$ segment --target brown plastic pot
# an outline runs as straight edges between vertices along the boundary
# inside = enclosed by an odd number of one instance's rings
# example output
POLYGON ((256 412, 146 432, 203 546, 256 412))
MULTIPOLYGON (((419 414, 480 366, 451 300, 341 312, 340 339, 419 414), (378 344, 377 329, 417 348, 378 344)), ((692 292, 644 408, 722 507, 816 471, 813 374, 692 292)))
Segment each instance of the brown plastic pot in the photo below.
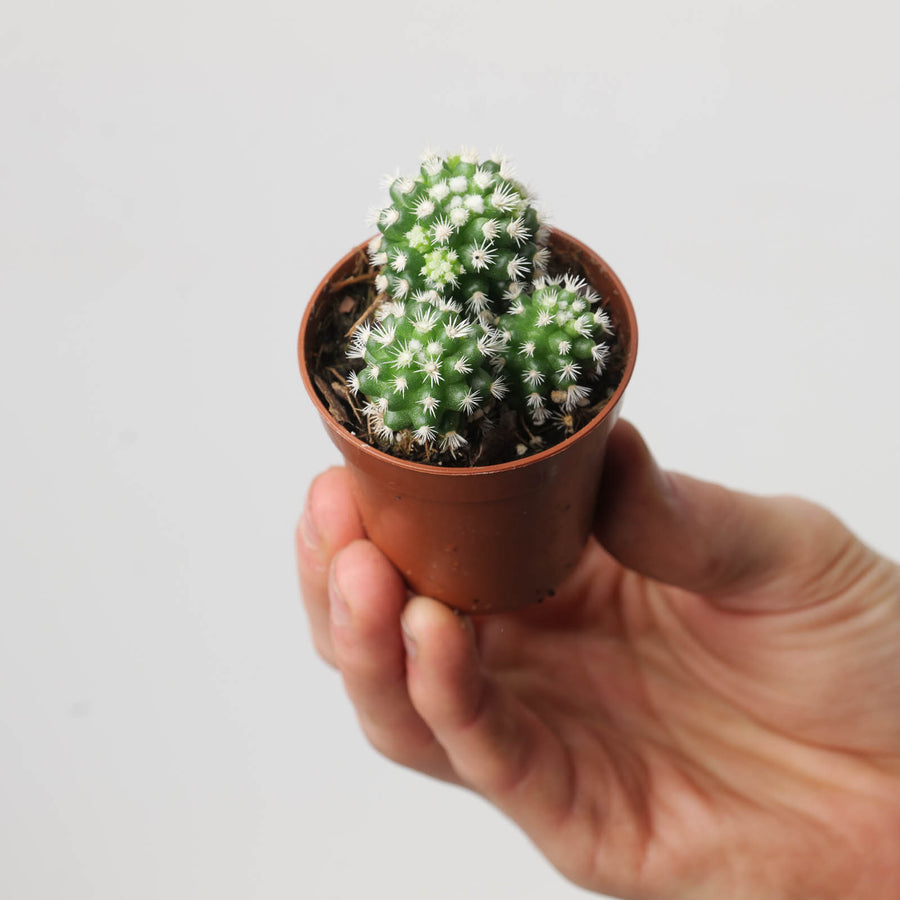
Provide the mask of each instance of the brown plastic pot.
POLYGON ((309 302, 299 331, 298 353, 303 382, 332 439, 350 470, 367 535, 400 570, 413 592, 436 598, 455 608, 478 613, 506 611, 526 606, 550 596, 577 564, 590 532, 607 438, 619 414, 623 395, 634 368, 637 345, 637 327, 632 305, 619 279, 598 255, 568 234, 553 230, 550 247, 579 262, 590 284, 599 292, 627 351, 622 379, 606 407, 569 439, 534 455, 497 465, 463 468, 444 468, 402 460, 381 452, 353 435, 334 420, 314 387, 308 364, 319 322, 332 298, 328 286, 348 276, 365 242, 351 251, 324 277, 309 302))

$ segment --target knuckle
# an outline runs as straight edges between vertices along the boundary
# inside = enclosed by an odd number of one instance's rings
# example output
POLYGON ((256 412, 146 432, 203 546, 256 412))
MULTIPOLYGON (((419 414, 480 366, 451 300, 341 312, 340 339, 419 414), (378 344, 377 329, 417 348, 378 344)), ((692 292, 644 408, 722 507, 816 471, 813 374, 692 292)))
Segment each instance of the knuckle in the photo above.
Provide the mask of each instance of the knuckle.
POLYGON ((371 746, 381 755, 398 765, 420 771, 425 771, 431 767, 435 748, 435 740, 430 736, 424 742, 419 734, 411 734, 409 729, 400 727, 384 728, 372 722, 363 722, 362 727, 366 738, 371 746))
POLYGON ((320 644, 314 644, 314 648, 319 659, 332 670, 340 670, 333 655, 329 652, 328 648, 324 647, 320 644))
POLYGON ((395 737, 388 735, 381 730, 364 724, 363 731, 365 736, 370 745, 381 755, 394 762, 401 765, 406 765, 407 754, 398 742, 395 737))
POLYGON ((337 664, 333 650, 329 642, 315 633, 313 636, 313 645, 316 652, 321 659, 327 664, 333 668, 337 668, 337 664))

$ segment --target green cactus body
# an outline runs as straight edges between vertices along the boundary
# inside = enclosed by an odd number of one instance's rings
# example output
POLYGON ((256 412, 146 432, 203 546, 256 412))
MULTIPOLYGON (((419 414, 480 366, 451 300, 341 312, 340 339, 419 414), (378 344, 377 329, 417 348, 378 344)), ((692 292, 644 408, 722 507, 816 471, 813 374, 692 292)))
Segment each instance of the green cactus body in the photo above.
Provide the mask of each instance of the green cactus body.
POLYGON ((523 187, 508 176, 503 163, 491 160, 480 163, 472 153, 445 158, 427 154, 417 176, 392 178, 389 189, 392 203, 377 213, 377 225, 381 233, 369 246, 372 264, 380 269, 376 287, 394 299, 403 300, 430 289, 442 296, 462 300, 468 313, 478 315, 502 311, 503 303, 544 270, 548 254, 543 242, 538 215, 523 187))
POLYGON ((552 417, 561 417, 578 406, 587 404, 590 394, 590 382, 604 370, 613 332, 608 316, 599 305, 599 297, 580 279, 572 276, 561 279, 540 278, 535 281, 533 293, 523 293, 514 302, 507 313, 500 316, 497 325, 505 340, 504 370, 513 389, 511 394, 528 413, 532 422, 539 426, 552 417))
POLYGON ((348 355, 365 361, 365 368, 351 375, 348 383, 351 391, 362 393, 368 401, 364 408, 370 424, 383 442, 389 443, 401 432, 410 432, 417 443, 429 445, 438 441, 442 449, 457 450, 467 442, 464 434, 470 421, 480 416, 493 401, 501 399, 508 389, 504 378, 491 372, 491 362, 503 342, 496 330, 461 314, 456 304, 442 300, 434 290, 409 301, 397 300, 381 305, 375 326, 363 325, 354 333, 348 355))

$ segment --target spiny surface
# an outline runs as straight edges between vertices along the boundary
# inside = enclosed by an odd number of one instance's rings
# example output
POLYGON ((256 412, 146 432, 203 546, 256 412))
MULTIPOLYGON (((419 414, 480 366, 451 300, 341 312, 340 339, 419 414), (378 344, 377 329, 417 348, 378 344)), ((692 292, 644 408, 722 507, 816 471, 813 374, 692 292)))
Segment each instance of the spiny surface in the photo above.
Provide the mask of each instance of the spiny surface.
POLYGON ((511 397, 517 401, 535 425, 541 425, 550 418, 562 419, 576 407, 590 403, 591 385, 604 370, 613 336, 611 323, 607 314, 599 305, 600 298, 583 280, 572 275, 561 278, 540 278, 535 281, 533 292, 520 295, 505 314, 499 317, 497 325, 504 339, 503 369, 513 389, 511 397))
POLYGON ((466 443, 465 433, 470 422, 482 417, 485 409, 505 396, 509 388, 503 376, 493 373, 492 364, 503 343, 497 330, 461 314, 455 304, 441 299, 431 290, 410 301, 392 301, 381 306, 375 326, 363 325, 354 335, 348 355, 365 361, 365 368, 351 375, 348 384, 352 392, 363 394, 368 400, 364 410, 374 431, 385 442, 391 442, 399 432, 410 431, 418 443, 429 444, 438 440, 442 449, 457 450, 466 443))
POLYGON ((537 212, 526 189, 509 175, 505 163, 497 158, 482 162, 472 153, 446 157, 426 153, 418 176, 390 178, 389 187, 392 203, 374 215, 380 233, 369 246, 371 263, 381 270, 376 287, 394 299, 405 299, 421 291, 435 290, 439 295, 461 300, 468 315, 496 314, 527 285, 535 274, 543 272, 549 255, 537 212))

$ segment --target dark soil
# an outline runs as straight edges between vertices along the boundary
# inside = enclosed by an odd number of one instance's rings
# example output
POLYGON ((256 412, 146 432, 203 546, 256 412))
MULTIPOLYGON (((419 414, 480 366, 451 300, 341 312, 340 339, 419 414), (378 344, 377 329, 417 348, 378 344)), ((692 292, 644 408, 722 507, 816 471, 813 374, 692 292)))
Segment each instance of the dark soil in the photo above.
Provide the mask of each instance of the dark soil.
MULTIPOLYGON (((346 379, 351 370, 363 368, 363 361, 346 359, 347 338, 358 325, 370 318, 385 296, 377 294, 374 285, 375 274, 364 252, 359 252, 351 275, 330 286, 331 304, 319 319, 315 343, 310 352, 309 367, 320 396, 337 422, 356 436, 384 452, 414 461, 441 466, 464 467, 492 465, 524 457, 548 448, 570 436, 602 410, 620 382, 625 366, 625 351, 615 331, 604 375, 595 378, 587 405, 575 409, 560 421, 549 421, 538 428, 518 412, 506 410, 501 416, 488 414, 481 423, 472 423, 466 447, 454 454, 408 440, 386 445, 371 432, 361 408, 365 398, 352 396, 346 386, 346 379)), ((556 251, 549 273, 568 271, 584 276, 584 271, 575 261, 556 251)))

